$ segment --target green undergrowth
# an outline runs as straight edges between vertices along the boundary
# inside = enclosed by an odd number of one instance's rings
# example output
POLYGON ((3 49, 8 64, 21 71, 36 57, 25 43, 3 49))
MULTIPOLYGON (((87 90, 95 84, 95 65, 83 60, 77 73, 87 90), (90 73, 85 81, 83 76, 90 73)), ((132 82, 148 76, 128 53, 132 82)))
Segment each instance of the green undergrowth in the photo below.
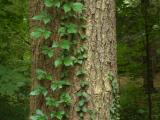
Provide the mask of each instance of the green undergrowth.
MULTIPOLYGON (((120 86, 120 103, 121 107, 120 112, 121 120, 148 120, 148 110, 147 95, 145 94, 142 86, 143 86, 142 80, 141 79, 137 79, 135 80, 129 80, 123 81, 123 85, 120 86)), ((152 106, 152 110, 153 116, 152 114, 153 120, 159 120, 160 118, 160 105, 159 98, 160 100, 160 95, 157 91, 157 93, 152 94, 152 100, 153 104, 152 106)), ((158 90, 159 90, 159 88, 155 88, 158 90)))

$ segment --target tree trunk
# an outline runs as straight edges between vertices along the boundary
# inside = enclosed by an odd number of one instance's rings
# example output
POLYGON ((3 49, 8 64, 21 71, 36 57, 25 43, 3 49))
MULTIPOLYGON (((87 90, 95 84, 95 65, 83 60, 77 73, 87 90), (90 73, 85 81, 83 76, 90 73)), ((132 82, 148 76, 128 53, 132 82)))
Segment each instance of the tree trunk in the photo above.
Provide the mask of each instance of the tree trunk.
MULTIPOLYGON (((116 80, 117 76, 116 51, 116 29, 115 6, 115 0, 85 0, 86 9, 87 23, 86 36, 87 34, 88 38, 85 44, 86 44, 88 48, 87 51, 88 53, 86 62, 83 65, 87 72, 85 80, 89 82, 89 86, 87 92, 91 98, 88 104, 88 108, 94 112, 94 120, 110 120, 110 108, 112 104, 112 100, 114 99, 112 87, 111 83, 109 79, 109 74, 113 74, 113 75, 116 80)), ((55 70, 51 67, 54 59, 48 61, 40 52, 40 45, 43 44, 43 40, 39 40, 37 41, 33 41, 32 69, 32 89, 39 84, 45 84, 43 83, 39 83, 36 78, 35 71, 38 67, 43 68, 50 72, 54 74, 60 72, 55 70)), ((74 74, 72 74, 76 72, 72 69, 70 76, 73 85, 72 85, 68 91, 71 95, 73 100, 72 99, 72 104, 68 111, 70 112, 69 120, 80 120, 76 111, 78 98, 77 98, 76 94, 80 89, 79 82, 74 74)), ((43 102, 43 97, 31 97, 30 101, 30 105, 31 115, 38 108, 42 109, 45 113, 49 112, 49 111, 43 102)), ((36 1, 38 0, 30 0, 30 16, 37 14, 43 7, 42 0, 36 1)), ((89 120, 90 114, 84 116, 84 120, 89 120)), ((32 26, 38 23, 36 23, 31 21, 30 24, 32 26)), ((57 26, 51 26, 55 28, 57 26)))
MULTIPOLYGON (((53 64, 53 62, 56 57, 50 59, 44 55, 42 54, 41 49, 42 45, 46 44, 44 39, 41 38, 37 40, 32 40, 32 72, 31 76, 32 78, 31 90, 32 90, 38 86, 41 85, 41 86, 45 86, 45 88, 49 88, 50 86, 50 82, 46 82, 40 81, 37 79, 36 72, 37 69, 42 69, 46 71, 48 73, 50 73, 54 76, 52 76, 55 80, 59 79, 60 75, 56 73, 59 73, 60 70, 54 69, 53 64)), ((33 30, 35 26, 44 27, 44 26, 41 22, 33 21, 31 18, 36 15, 40 14, 40 13, 44 8, 44 0, 31 0, 29 1, 30 9, 29 13, 30 19, 30 31, 32 31, 33 30)), ((44 100, 45 100, 43 96, 31 96, 30 99, 30 114, 33 114, 36 110, 37 109, 41 109, 44 113, 49 114, 50 111, 48 107, 47 108, 44 102, 44 100)), ((54 32, 53 30, 52 33, 51 39, 47 40, 49 44, 49 46, 51 46, 53 41, 58 39, 58 36, 56 32, 58 28, 58 20, 52 20, 54 21, 50 24, 51 28, 54 28, 54 32)), ((56 14, 55 10, 51 10, 50 13, 52 14, 56 14)), ((49 92, 51 94, 52 94, 50 90, 49 92)))

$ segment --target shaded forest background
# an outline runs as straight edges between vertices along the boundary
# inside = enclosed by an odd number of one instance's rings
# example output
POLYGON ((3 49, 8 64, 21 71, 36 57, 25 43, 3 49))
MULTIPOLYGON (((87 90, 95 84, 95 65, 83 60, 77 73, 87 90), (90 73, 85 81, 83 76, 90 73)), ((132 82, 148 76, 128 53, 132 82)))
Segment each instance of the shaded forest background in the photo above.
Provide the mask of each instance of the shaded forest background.
MULTIPOLYGON (((29 111, 28 105, 29 101, 30 81, 31 49, 31 42, 29 38, 28 17, 28 0, 0 0, 0 119, 5 120, 27 120, 29 111)), ((148 105, 146 92, 144 91, 144 87, 146 72, 146 41, 145 20, 141 2, 140 0, 117 0, 117 30, 118 52, 118 70, 120 83, 121 101, 121 120, 148 120, 148 105)), ((153 120, 160 120, 160 96, 159 92, 160 88, 160 40, 160 0, 150 0, 150 6, 147 7, 148 13, 148 20, 149 32, 148 30, 150 45, 150 59, 151 63, 150 71, 155 85, 154 87, 155 89, 152 95, 152 102, 153 120)))

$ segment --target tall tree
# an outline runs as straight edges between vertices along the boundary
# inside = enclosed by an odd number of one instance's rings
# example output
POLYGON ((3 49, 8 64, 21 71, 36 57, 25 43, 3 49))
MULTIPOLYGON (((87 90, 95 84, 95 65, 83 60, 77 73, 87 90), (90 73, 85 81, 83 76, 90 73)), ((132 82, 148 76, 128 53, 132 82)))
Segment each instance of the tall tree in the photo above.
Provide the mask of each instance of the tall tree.
MULTIPOLYGON (((86 71, 87 74, 84 79, 89 83, 88 90, 87 88, 87 93, 90 97, 89 101, 87 105, 89 112, 83 114, 83 119, 88 120, 91 116, 98 120, 109 120, 110 118, 114 119, 116 112, 114 114, 114 108, 117 108, 117 99, 118 87, 116 78, 117 78, 116 53, 116 35, 115 0, 84 0, 86 8, 86 22, 87 26, 85 32, 87 36, 87 41, 84 43, 87 47, 87 59, 83 65, 83 67, 86 71)), ((41 51, 41 47, 46 41, 41 38, 37 40, 33 40, 32 45, 32 89, 39 85, 45 86, 45 88, 49 88, 51 82, 38 81, 36 73, 37 69, 42 68, 51 74, 55 81, 60 79, 60 71, 63 71, 63 67, 58 69, 57 69, 52 65, 54 60, 58 57, 59 50, 56 51, 56 55, 50 59, 44 56, 41 51)), ((78 66, 75 68, 71 68, 69 72, 69 78, 72 85, 67 91, 69 92, 72 97, 72 102, 70 107, 65 109, 70 112, 69 120, 78 120, 80 116, 77 113, 77 106, 79 99, 76 95, 80 90, 80 84, 79 80, 74 73, 79 68, 78 66)), ((36 109, 40 109, 49 116, 49 113, 54 109, 51 109, 45 105, 44 98, 42 95, 37 97, 31 97, 30 102, 30 110, 32 115, 36 110, 36 109)), ((30 18, 37 14, 45 7, 43 1, 44 0, 30 0, 30 18)), ((48 45, 59 38, 57 31, 60 24, 60 19, 54 19, 50 25, 50 29, 52 29, 52 36, 48 45)), ((30 20, 30 27, 32 32, 33 26, 43 26, 41 23, 30 20)), ((48 12, 53 15, 57 15, 59 14, 54 8, 48 12)), ((50 90, 49 92, 53 97, 57 98, 59 93, 58 92, 53 94, 50 90)), ((63 16, 63 13, 60 14, 63 16)))

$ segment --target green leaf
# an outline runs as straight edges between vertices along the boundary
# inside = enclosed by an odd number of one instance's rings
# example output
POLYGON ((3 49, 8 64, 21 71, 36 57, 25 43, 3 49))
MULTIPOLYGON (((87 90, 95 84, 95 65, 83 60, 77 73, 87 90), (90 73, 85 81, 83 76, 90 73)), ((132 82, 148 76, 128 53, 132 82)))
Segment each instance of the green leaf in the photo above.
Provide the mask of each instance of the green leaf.
POLYGON ((81 36, 81 40, 86 40, 87 38, 87 36, 86 35, 82 35, 81 33, 80 38, 81 36))
POLYGON ((36 112, 37 115, 44 115, 44 113, 39 109, 37 109, 36 112))
POLYGON ((89 94, 85 92, 82 92, 82 96, 88 101, 90 98, 89 94))
POLYGON ((65 112, 64 111, 60 111, 58 112, 57 113, 56 117, 58 120, 62 120, 62 119, 65 114, 65 112))
POLYGON ((52 80, 52 75, 47 73, 45 73, 47 72, 41 69, 37 69, 36 72, 36 73, 38 80, 52 80))
POLYGON ((51 89, 54 91, 58 89, 60 89, 64 86, 61 84, 58 83, 60 82, 55 82, 51 84, 51 89))
POLYGON ((63 5, 63 8, 65 12, 66 13, 71 11, 72 7, 70 3, 67 3, 63 5))
POLYGON ((40 69, 38 69, 37 68, 36 73, 38 80, 46 79, 45 78, 46 74, 47 74, 44 70, 40 69))
POLYGON ((71 56, 69 57, 65 57, 64 60, 64 65, 67 66, 73 66, 74 64, 75 57, 71 56))
POLYGON ((51 33, 51 32, 45 29, 41 28, 37 27, 39 28, 35 28, 33 32, 31 34, 32 37, 38 39, 36 38, 40 38, 42 36, 46 39, 48 39, 50 37, 51 33))
POLYGON ((46 79, 51 81, 53 79, 51 74, 47 74, 46 77, 46 79))
POLYGON ((44 0, 45 6, 48 7, 58 7, 59 8, 61 4, 60 0, 44 0))
POLYGON ((79 76, 84 76, 86 73, 86 71, 82 68, 80 69, 76 72, 76 76, 81 77, 79 76))
POLYGON ((84 105, 82 108, 82 110, 85 114, 88 110, 84 105))
POLYGON ((57 48, 59 46, 57 42, 53 42, 52 47, 53 48, 57 48))
POLYGON ((85 101, 88 101, 90 98, 89 94, 85 92, 80 92, 82 91, 78 92, 76 95, 79 97, 81 97, 85 98, 85 101))
POLYGON ((51 89, 54 91, 58 89, 60 89, 64 87, 65 86, 69 86, 71 84, 65 80, 61 80, 59 81, 54 81, 51 85, 51 89))
POLYGON ((62 119, 65 115, 66 114, 65 111, 60 111, 56 112, 52 112, 51 115, 52 120, 53 118, 57 118, 58 120, 62 120, 62 119))
POLYGON ((41 111, 42 110, 37 109, 35 114, 30 117, 31 119, 32 120, 48 120, 47 116, 41 111))
POLYGON ((43 86, 39 86, 37 87, 32 91, 31 91, 30 95, 32 96, 36 96, 42 94, 45 96, 49 93, 47 92, 46 88, 42 87, 43 86))
POLYGON ((41 37, 43 32, 45 31, 41 28, 35 28, 33 32, 31 33, 31 37, 35 38, 36 39, 41 37))
POLYGON ((63 62, 61 58, 58 58, 57 61, 56 59, 54 63, 55 67, 60 67, 58 66, 62 65, 63 62))
POLYGON ((34 20, 42 20, 42 16, 43 17, 40 13, 40 15, 34 16, 31 18, 34 20))
MULTIPOLYGON (((83 118, 84 115, 82 111, 79 115, 81 117, 79 118, 83 118)), ((80 119, 82 120, 84 119, 82 119, 80 119)))
POLYGON ((43 11, 38 15, 33 17, 32 19, 34 20, 38 20, 42 21, 46 24, 48 24, 51 20, 51 16, 50 16, 44 11, 43 11))
POLYGON ((77 2, 72 4, 72 8, 75 12, 82 13, 82 11, 84 7, 82 3, 77 2))
POLYGON ((71 24, 73 23, 66 25, 67 29, 67 33, 69 33, 73 34, 77 33, 77 30, 78 28, 76 24, 71 24))
POLYGON ((70 86, 71 84, 66 80, 61 80, 58 82, 64 86, 70 86))
POLYGON ((54 6, 58 8, 62 5, 61 4, 60 0, 54 0, 54 6))
POLYGON ((59 46, 63 49, 65 49, 69 50, 71 43, 70 41, 66 40, 62 40, 61 42, 60 40, 59 46))
POLYGON ((60 27, 58 30, 58 34, 61 36, 65 35, 66 31, 66 27, 60 27))
POLYGON ((81 91, 75 94, 78 95, 76 96, 81 97, 82 96, 82 92, 81 91))
POLYGON ((61 102, 67 104, 65 105, 70 105, 72 101, 71 97, 68 93, 64 93, 60 96, 60 100, 61 102))
POLYGON ((77 112, 80 112, 81 111, 81 107, 78 106, 76 109, 77 112))
POLYGON ((59 107, 60 103, 60 102, 50 97, 47 97, 46 100, 46 105, 55 107, 59 107))
POLYGON ((86 101, 82 99, 82 100, 79 101, 79 105, 80 107, 85 106, 83 105, 87 102, 86 101))
POLYGON ((43 46, 42 48, 42 52, 43 54, 48 56, 49 58, 53 57, 54 54, 54 50, 53 49, 46 46, 43 46))
POLYGON ((80 86, 83 88, 88 86, 89 85, 88 82, 84 81, 81 80, 80 82, 80 86))
POLYGON ((51 35, 52 34, 51 31, 45 30, 43 34, 45 39, 48 39, 51 35))
POLYGON ((53 0, 44 0, 44 3, 46 7, 52 7, 54 4, 53 0))

